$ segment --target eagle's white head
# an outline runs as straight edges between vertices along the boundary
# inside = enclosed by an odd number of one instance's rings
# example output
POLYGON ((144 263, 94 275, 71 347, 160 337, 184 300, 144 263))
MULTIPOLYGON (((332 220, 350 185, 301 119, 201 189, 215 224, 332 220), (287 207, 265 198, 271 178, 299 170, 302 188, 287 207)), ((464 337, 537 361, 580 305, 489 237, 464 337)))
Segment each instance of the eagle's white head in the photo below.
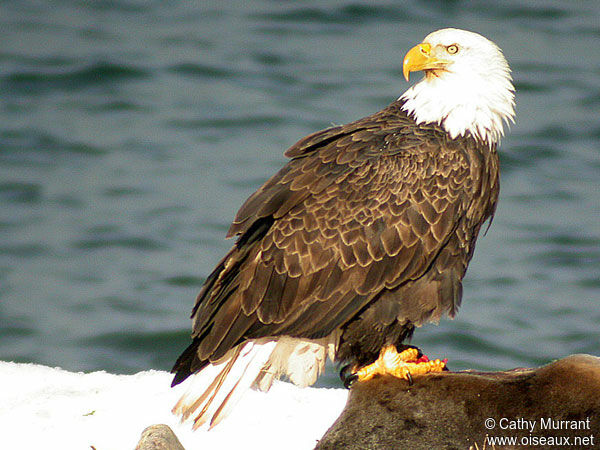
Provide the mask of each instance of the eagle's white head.
POLYGON ((410 50, 404 59, 403 72, 408 82, 409 72, 422 70, 426 73, 424 79, 406 91, 401 97, 405 101, 403 109, 413 116, 418 123, 428 122, 440 124, 453 138, 469 132, 473 137, 490 145, 496 143, 504 135, 503 122, 514 122, 514 89, 507 62, 498 46, 481 35, 472 32, 450 28, 436 31, 428 35, 423 42, 410 50))

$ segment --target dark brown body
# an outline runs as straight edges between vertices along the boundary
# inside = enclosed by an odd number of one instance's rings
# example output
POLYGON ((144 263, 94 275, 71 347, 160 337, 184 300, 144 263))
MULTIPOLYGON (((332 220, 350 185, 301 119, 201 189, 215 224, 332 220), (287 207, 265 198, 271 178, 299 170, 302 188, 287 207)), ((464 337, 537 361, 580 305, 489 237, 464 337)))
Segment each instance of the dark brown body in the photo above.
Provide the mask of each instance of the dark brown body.
POLYGON ((176 384, 246 340, 283 335, 309 339, 323 338, 335 332, 341 333, 335 359, 364 366, 376 359, 382 346, 391 343, 399 344, 411 335, 415 326, 456 312, 461 300, 463 277, 474 250, 475 242, 482 224, 494 214, 499 190, 499 167, 495 145, 477 142, 470 136, 453 139, 438 125, 417 124, 401 110, 402 102, 398 101, 378 113, 352 123, 318 132, 300 141, 285 153, 292 160, 249 198, 239 211, 227 236, 239 236, 238 241, 205 282, 193 311, 193 342, 179 358, 174 368, 176 384))

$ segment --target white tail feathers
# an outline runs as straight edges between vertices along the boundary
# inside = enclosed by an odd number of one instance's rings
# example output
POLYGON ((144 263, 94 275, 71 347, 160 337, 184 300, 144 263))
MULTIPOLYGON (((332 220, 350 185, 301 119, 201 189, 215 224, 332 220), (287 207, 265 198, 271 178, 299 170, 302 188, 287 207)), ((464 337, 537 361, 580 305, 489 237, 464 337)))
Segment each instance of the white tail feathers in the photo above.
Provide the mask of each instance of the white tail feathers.
POLYGON ((338 331, 329 337, 317 340, 307 340, 282 336, 276 340, 262 339, 243 343, 232 349, 220 360, 207 366, 199 372, 190 377, 188 389, 173 408, 172 413, 181 416, 182 423, 193 416, 193 429, 197 429, 210 420, 210 429, 224 419, 250 386, 265 392, 269 390, 274 380, 285 374, 294 384, 303 387, 313 384, 324 369, 327 353, 333 361, 338 339, 338 331))
POLYGON ((182 422, 195 415, 193 429, 199 428, 210 419, 210 429, 218 424, 231 410, 255 380, 273 352, 276 342, 265 342, 249 341, 233 349, 219 362, 208 366, 200 372, 191 376, 190 385, 187 390, 174 407, 172 412, 177 415, 181 415, 182 422))
MULTIPOLYGON (((257 379, 254 386, 258 389, 264 392, 268 391, 272 384, 273 380, 284 374, 296 385, 300 387, 306 387, 315 383, 315 382, 324 369, 327 356, 327 340, 304 340, 283 336, 278 339, 277 344, 270 357, 267 364, 257 379)), ((333 352, 330 357, 333 361, 333 352)))

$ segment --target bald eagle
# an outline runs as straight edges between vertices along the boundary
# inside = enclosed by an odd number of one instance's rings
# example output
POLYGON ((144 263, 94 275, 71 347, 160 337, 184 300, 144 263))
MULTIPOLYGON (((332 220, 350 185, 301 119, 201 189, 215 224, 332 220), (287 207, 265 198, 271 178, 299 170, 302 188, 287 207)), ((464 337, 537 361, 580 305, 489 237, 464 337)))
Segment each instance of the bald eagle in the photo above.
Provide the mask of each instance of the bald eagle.
POLYGON ((482 224, 494 216, 499 192, 499 164, 497 148, 505 122, 514 121, 514 92, 509 67, 499 47, 479 34, 456 29, 443 29, 432 33, 407 53, 402 67, 406 80, 412 71, 424 71, 425 77, 382 111, 351 123, 319 131, 299 141, 284 153, 291 160, 247 199, 238 212, 226 236, 238 239, 204 283, 192 311, 193 326, 192 341, 175 363, 173 387, 192 375, 191 386, 175 406, 172 412, 194 420, 195 429, 209 420, 212 427, 221 420, 249 386, 267 391, 275 379, 283 375, 299 386, 312 385, 324 368, 326 357, 346 365, 342 375, 353 380, 364 380, 383 372, 409 379, 414 375, 443 369, 444 361, 432 361, 402 344, 412 336, 414 328, 447 315, 453 318, 461 302, 463 279, 482 224))

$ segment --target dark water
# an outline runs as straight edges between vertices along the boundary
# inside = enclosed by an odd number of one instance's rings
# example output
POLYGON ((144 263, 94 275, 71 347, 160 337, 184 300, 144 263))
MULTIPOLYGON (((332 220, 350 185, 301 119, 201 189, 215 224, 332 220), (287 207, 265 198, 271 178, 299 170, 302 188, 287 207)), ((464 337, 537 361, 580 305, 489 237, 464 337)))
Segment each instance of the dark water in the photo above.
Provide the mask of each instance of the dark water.
POLYGON ((502 144, 502 193, 495 221, 486 237, 481 237, 466 279, 463 306, 456 320, 418 330, 413 341, 433 356, 448 356, 452 368, 499 369, 536 365, 580 351, 600 355, 600 119, 600 3, 594 0, 527 2, 448 1, 376 2, 323 1, 303 2, 255 1, 200 2, 138 1, 17 1, 0 2, 0 359, 35 362, 75 370, 102 370, 129 373, 150 368, 167 369, 187 343, 190 326, 188 315, 201 282, 231 244, 223 239, 230 221, 245 198, 284 163, 283 151, 302 136, 330 125, 354 120, 384 107, 409 87, 400 74, 403 54, 432 30, 452 26, 478 31, 501 45, 513 69, 517 93, 517 121, 502 144))

